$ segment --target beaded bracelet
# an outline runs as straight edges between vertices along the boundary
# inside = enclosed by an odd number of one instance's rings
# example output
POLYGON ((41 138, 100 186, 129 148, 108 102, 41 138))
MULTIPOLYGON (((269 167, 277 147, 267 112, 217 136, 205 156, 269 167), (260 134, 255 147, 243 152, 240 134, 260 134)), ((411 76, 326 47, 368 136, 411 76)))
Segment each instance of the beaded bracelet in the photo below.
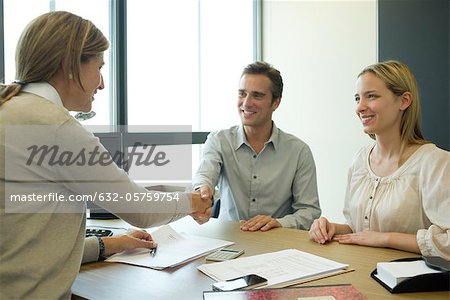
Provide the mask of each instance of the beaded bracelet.
POLYGON ((98 260, 101 261, 105 260, 106 259, 105 252, 105 246, 103 241, 101 237, 97 237, 99 245, 99 253, 98 260))

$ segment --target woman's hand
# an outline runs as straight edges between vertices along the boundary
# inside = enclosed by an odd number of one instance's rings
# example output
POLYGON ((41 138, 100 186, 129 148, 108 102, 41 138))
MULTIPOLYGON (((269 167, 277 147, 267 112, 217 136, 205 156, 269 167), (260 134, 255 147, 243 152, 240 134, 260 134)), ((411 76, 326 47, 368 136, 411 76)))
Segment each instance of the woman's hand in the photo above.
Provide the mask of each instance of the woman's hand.
POLYGON ((157 247, 157 243, 153 241, 152 236, 148 233, 144 231, 140 230, 134 230, 129 233, 117 236, 107 237, 103 237, 102 239, 105 246, 105 255, 107 256, 124 251, 129 250, 133 250, 137 248, 145 248, 149 249, 157 247))
POLYGON ((309 234, 310 238, 318 243, 323 244, 327 242, 327 241, 331 241, 336 231, 336 227, 334 223, 330 223, 325 217, 322 217, 318 219, 315 219, 309 231, 309 234))
POLYGON ((354 244, 375 247, 385 247, 407 251, 416 253, 420 254, 421 253, 417 243, 416 236, 415 234, 400 233, 394 232, 385 232, 365 231, 361 231, 361 232, 345 234, 335 235, 333 239, 337 241, 342 244, 354 244))
POLYGON ((371 231, 361 231, 361 232, 338 235, 334 236, 333 240, 337 241, 342 244, 354 244, 375 247, 387 247, 388 241, 388 233, 371 231))

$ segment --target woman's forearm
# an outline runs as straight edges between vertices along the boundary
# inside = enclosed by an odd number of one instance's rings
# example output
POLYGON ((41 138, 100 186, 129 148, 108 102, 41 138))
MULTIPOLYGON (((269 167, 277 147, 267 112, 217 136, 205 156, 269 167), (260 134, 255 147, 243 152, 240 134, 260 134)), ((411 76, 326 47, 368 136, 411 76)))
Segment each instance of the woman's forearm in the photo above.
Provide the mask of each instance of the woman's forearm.
POLYGON ((385 233, 387 234, 386 247, 420 254, 421 253, 417 243, 416 236, 415 234, 410 234, 394 232, 388 232, 390 233, 385 233))
POLYGON ((351 233, 353 232, 349 225, 345 224, 342 224, 334 223, 335 227, 335 234, 346 234, 351 233))

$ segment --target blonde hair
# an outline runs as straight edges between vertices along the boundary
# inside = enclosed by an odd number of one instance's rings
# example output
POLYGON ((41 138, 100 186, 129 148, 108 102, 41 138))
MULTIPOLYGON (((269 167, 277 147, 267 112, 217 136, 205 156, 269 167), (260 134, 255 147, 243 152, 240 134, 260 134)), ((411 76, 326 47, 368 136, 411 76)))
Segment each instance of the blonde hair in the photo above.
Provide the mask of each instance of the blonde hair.
POLYGON ((91 59, 103 54, 104 51, 108 49, 109 43, 106 38, 98 28, 90 21, 68 12, 62 11, 57 11, 44 14, 36 18, 27 25, 19 40, 16 51, 16 80, 13 84, 0 86, 0 106, 7 101, 19 93, 22 87, 28 83, 44 81, 49 81, 62 65, 64 70, 68 71, 79 86, 84 90, 80 76, 80 65, 87 62, 91 59))
MULTIPOLYGON (((369 72, 372 73, 379 78, 384 81, 388 89, 398 96, 400 96, 404 93, 407 92, 411 93, 411 103, 409 107, 404 110, 401 120, 400 130, 402 146, 402 151, 409 144, 417 144, 422 145, 430 142, 425 140, 422 134, 420 126, 420 98, 417 83, 415 78, 408 66, 398 61, 390 60, 367 66, 357 77, 369 72)), ((369 134, 370 137, 375 140, 376 138, 374 134, 369 134)))

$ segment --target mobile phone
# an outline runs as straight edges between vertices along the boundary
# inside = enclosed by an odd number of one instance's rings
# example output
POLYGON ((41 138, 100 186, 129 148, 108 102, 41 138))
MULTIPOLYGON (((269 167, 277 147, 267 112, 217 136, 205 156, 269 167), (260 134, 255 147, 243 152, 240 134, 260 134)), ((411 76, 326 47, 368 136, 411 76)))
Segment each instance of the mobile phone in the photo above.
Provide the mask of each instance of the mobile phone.
POLYGON ((241 289, 249 289, 258 287, 263 286, 267 284, 267 279, 258 275, 254 274, 249 274, 251 275, 247 275, 224 281, 217 282, 212 285, 213 291, 229 291, 241 289))
POLYGON ((243 254, 244 250, 229 249, 225 248, 214 252, 206 256, 206 260, 215 261, 223 261, 233 259, 243 254))

